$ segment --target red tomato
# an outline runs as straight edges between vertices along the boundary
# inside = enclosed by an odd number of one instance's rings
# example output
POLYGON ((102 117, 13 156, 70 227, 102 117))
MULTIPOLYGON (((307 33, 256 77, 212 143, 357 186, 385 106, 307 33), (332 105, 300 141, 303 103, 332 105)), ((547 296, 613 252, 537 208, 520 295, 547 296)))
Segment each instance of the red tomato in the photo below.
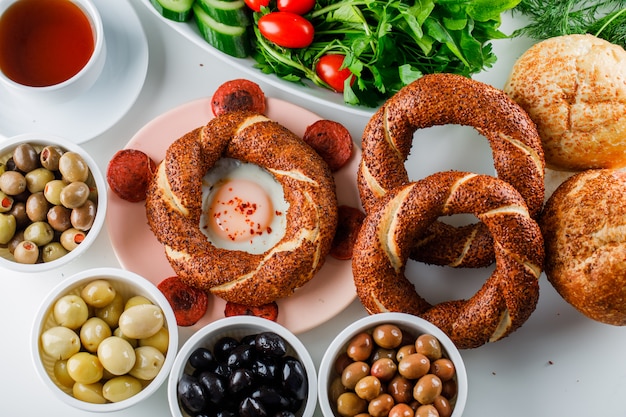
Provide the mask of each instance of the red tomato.
POLYGON ((277 0, 277 6, 278 10, 287 12, 291 12, 299 15, 303 15, 312 10, 315 4, 315 0, 277 0))
POLYGON ((312 24, 306 19, 301 16, 294 13, 278 11, 269 13, 261 17, 258 22, 258 27, 261 34, 270 41, 280 46, 287 48, 303 48, 309 46, 312 42, 314 34, 314 29, 312 24))
MULTIPOLYGON (((344 92, 344 82, 352 75, 351 71, 347 68, 340 69, 340 68, 344 61, 344 55, 338 54, 328 54, 321 57, 316 64, 316 72, 319 77, 337 92, 344 92)), ((351 81, 351 86, 354 82, 354 76, 351 81)))
POLYGON ((262 6, 268 7, 270 0, 244 0, 245 4, 251 9, 256 12, 260 11, 262 6))

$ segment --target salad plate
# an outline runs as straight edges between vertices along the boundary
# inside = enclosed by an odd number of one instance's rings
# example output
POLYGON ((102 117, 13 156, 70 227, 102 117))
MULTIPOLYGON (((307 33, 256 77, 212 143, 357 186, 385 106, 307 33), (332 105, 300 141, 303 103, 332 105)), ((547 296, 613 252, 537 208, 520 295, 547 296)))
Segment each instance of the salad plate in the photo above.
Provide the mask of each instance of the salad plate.
MULTIPOLYGON (((295 333, 302 333, 327 321, 345 309, 356 297, 350 261, 343 261, 327 256, 325 264, 315 277, 291 296, 277 301, 279 308, 278 322, 295 333)), ((147 223, 144 203, 132 203, 122 200, 109 190, 109 205, 107 213, 107 227, 115 254, 123 267, 145 277, 156 285, 167 277, 175 275, 166 258, 163 247, 154 236, 147 223)), ((137 132, 125 147, 142 150, 156 162, 162 161, 169 145, 182 135, 207 123, 213 116, 209 98, 193 101, 168 111, 150 122, 137 132)), ((280 123, 298 135, 302 136, 307 126, 321 118, 315 114, 291 103, 268 97, 266 116, 280 123)), ((359 147, 354 146, 354 152, 346 165, 334 174, 339 203, 360 208, 356 177, 360 153, 359 147)), ((193 331, 219 318, 223 318, 225 302, 217 297, 210 297, 208 310, 204 317, 188 330, 193 331)))
MULTIPOLYGON (((148 65, 148 43, 140 21, 132 5, 127 2, 111 2, 107 0, 94 0, 102 18, 107 46, 107 58, 102 73, 94 85, 83 95, 71 101, 53 106, 37 107, 21 106, 8 99, 0 99, 0 135, 9 137, 26 132, 45 132, 52 135, 59 136, 78 144, 83 143, 105 132, 125 115, 136 100, 143 86, 146 77, 148 65)), ((8 93, 0 86, 0 97, 10 97, 8 93)))

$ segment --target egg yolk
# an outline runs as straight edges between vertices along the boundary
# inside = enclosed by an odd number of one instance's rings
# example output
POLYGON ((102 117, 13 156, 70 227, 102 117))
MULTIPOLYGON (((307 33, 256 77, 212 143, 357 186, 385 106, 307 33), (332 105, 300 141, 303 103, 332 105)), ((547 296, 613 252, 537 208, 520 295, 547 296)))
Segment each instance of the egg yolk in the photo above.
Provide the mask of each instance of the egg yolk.
POLYGON ((271 233, 270 225, 273 217, 273 206, 270 198, 264 189, 255 182, 243 179, 230 179, 220 185, 215 192, 208 210, 208 226, 214 234, 224 239, 237 242, 244 241, 256 235, 260 235, 264 233, 271 233))

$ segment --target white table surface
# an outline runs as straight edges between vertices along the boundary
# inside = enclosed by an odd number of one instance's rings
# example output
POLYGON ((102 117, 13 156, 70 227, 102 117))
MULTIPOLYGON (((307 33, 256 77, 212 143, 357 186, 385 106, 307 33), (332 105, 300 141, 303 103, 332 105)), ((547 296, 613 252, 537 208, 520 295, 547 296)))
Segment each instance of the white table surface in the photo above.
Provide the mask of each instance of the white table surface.
MULTIPOLYGON (((560 299, 543 275, 541 279, 541 295, 537 310, 522 328, 504 340, 475 349, 462 351, 470 382, 466 416, 583 416, 587 415, 626 416, 626 359, 624 353, 626 333, 622 328, 599 324, 584 317, 560 299)), ((40 301, 63 278, 86 268, 110 266, 119 267, 105 228, 88 254, 62 269, 34 275, 19 274, 0 269, 0 317, 5 328, 0 343, 0 416, 43 416, 62 417, 83 416, 87 413, 71 408, 55 398, 35 375, 29 351, 31 325, 40 301)), ((245 76, 189 42, 161 22, 141 4, 136 0, 132 3, 140 18, 149 41, 150 59, 146 82, 137 102, 117 124, 101 135, 83 145, 104 171, 111 156, 119 149, 145 124, 163 112, 194 99, 210 96, 217 86, 228 80, 245 76)), ((420 145, 415 145, 409 171, 414 178, 445 169, 470 170, 491 173, 493 169, 488 145, 469 128, 431 128, 419 136, 420 145)), ((464 271, 410 264, 407 273, 416 277, 416 285, 424 296, 432 301, 471 296, 482 284, 490 270, 464 271)), ((348 324, 366 314, 357 300, 332 320, 299 336, 309 349, 317 366, 327 346, 335 335, 348 324)), ((324 117, 344 123, 358 140, 367 121, 365 117, 344 114, 287 94, 257 79, 268 96, 289 100, 324 117)), ((164 384, 147 402, 114 414, 110 417, 136 416, 170 416, 164 384)), ((501 88, 514 57, 509 44, 504 41, 495 45, 500 58, 494 70, 477 77, 501 88)))

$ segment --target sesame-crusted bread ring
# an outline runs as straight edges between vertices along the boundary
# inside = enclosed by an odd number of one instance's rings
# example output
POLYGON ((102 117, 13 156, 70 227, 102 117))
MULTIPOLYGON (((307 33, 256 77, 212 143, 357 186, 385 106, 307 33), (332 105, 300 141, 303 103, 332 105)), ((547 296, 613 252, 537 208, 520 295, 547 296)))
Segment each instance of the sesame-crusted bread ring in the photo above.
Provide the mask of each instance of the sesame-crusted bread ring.
MULTIPOLYGON (((453 124, 471 126, 488 139, 492 150, 495 170, 500 178, 514 186, 525 199, 532 217, 536 217, 541 210, 544 199, 544 185, 545 163, 541 141, 535 125, 525 111, 502 91, 488 85, 462 76, 450 74, 433 74, 424 76, 405 87, 388 100, 371 118, 364 131, 362 139, 362 158, 358 173, 358 186, 362 202, 366 212, 392 188, 410 182, 404 164, 410 154, 415 130, 440 125, 453 124)), ((435 221, 430 229, 416 245, 412 258, 426 263, 459 267, 479 267, 491 264, 494 258, 489 234, 484 226, 479 223, 458 228, 435 221)))
POLYGON ((369 212, 357 238, 353 258, 353 273, 358 296, 369 314, 392 311, 418 315, 433 323, 445 332, 460 349, 473 348, 505 337, 521 326, 535 309, 539 294, 538 279, 542 271, 544 255, 543 240, 538 224, 530 217, 524 198, 509 184, 492 176, 453 171, 435 173, 421 180, 402 185, 388 192, 369 212), (414 239, 419 238, 438 217, 470 212, 480 219, 493 236, 496 267, 481 289, 468 300, 447 301, 433 306, 420 296, 404 274, 414 239))
POLYGON ((146 209, 149 226, 157 238, 165 247, 165 253, 173 269, 184 282, 212 293, 228 301, 253 306, 265 304, 287 296, 310 280, 322 266, 331 246, 337 223, 337 203, 334 180, 326 163, 300 138, 283 126, 258 114, 246 112, 234 112, 219 116, 175 141, 168 149, 147 192, 146 209), (285 234, 279 242, 261 254, 252 254, 242 250, 230 250, 217 247, 200 231, 200 218, 202 214, 202 180, 207 171, 223 156, 258 165, 269 171, 282 186, 285 200, 288 204, 285 234))

